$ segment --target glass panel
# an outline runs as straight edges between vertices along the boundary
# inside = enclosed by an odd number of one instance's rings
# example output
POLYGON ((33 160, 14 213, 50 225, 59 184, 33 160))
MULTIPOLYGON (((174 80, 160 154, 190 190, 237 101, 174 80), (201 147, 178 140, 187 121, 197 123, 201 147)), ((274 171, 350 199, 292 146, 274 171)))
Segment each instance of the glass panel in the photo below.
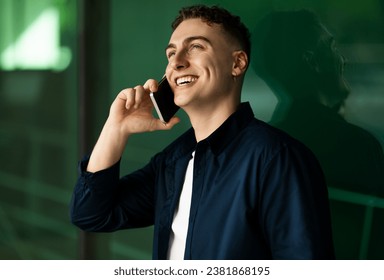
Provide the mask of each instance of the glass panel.
POLYGON ((0 138, 0 259, 64 259, 77 258, 77 230, 69 223, 68 212, 68 204, 76 175, 77 147, 77 122, 76 115, 77 91, 76 87, 77 69, 72 57, 76 50, 76 1, 64 1, 2 0, 0 7, 0 138))

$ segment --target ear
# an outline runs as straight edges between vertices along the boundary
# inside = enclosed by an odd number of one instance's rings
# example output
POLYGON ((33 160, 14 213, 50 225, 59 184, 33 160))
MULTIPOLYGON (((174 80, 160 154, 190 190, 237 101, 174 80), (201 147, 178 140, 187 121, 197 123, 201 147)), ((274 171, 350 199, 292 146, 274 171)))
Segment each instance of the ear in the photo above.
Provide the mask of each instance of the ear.
POLYGON ((315 55, 313 51, 306 51, 302 54, 302 58, 304 65, 306 65, 308 68, 310 70, 317 73, 320 73, 320 67, 318 62, 315 57, 315 55))
POLYGON ((234 51, 233 54, 233 58, 234 58, 233 62, 232 75, 236 77, 244 73, 246 70, 248 66, 248 57, 246 53, 244 51, 240 50, 241 51, 234 51))

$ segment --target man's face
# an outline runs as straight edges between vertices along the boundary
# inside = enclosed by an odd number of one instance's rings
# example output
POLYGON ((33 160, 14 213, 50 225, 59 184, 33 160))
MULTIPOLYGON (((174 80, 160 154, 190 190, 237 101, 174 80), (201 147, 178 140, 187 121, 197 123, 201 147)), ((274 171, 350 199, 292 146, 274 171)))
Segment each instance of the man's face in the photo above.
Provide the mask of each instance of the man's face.
POLYGON ((336 43, 332 35, 328 31, 325 27, 322 27, 322 31, 321 38, 318 50, 317 49, 318 62, 320 70, 319 75, 319 84, 322 88, 322 93, 327 96, 328 103, 331 107, 340 106, 347 97, 350 91, 348 83, 345 79, 344 74, 345 59, 340 53, 336 45, 336 43))
POLYGON ((230 95, 233 90, 233 83, 232 70, 234 62, 234 51, 240 49, 217 24, 208 25, 208 24, 199 19, 189 19, 182 22, 174 31, 170 39, 166 52, 168 63, 166 70, 166 75, 175 95, 174 99, 176 104, 185 109, 189 107, 203 108, 213 106, 230 95))

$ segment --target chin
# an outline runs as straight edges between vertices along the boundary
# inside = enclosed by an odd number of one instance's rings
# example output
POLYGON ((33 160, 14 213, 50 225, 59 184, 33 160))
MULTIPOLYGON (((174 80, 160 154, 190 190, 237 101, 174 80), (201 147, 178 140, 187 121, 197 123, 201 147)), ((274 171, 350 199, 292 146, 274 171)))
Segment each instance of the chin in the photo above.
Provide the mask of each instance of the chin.
POLYGON ((186 100, 186 98, 176 97, 174 99, 174 103, 181 108, 185 107, 189 104, 189 100, 186 100))

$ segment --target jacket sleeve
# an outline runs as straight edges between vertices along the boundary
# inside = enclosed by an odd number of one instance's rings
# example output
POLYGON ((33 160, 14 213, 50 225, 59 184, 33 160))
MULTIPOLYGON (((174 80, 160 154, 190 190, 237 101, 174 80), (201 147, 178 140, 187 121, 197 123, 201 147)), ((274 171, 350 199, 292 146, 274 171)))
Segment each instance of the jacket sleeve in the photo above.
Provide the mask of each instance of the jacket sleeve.
POLYGON ((327 188, 322 170, 313 154, 302 145, 290 147, 284 147, 272 156, 263 174, 262 187, 262 205, 260 211, 262 226, 265 238, 270 248, 273 259, 334 259, 334 255, 329 205, 327 188))
POLYGON ((143 168, 119 179, 120 161, 109 168, 93 173, 87 172, 86 169, 89 159, 88 158, 81 161, 79 165, 79 175, 72 196, 70 204, 70 214, 71 222, 81 229, 86 231, 99 232, 109 232, 127 228, 134 228, 148 226, 152 225, 154 220, 154 196, 155 174, 155 161, 153 160, 143 168))

